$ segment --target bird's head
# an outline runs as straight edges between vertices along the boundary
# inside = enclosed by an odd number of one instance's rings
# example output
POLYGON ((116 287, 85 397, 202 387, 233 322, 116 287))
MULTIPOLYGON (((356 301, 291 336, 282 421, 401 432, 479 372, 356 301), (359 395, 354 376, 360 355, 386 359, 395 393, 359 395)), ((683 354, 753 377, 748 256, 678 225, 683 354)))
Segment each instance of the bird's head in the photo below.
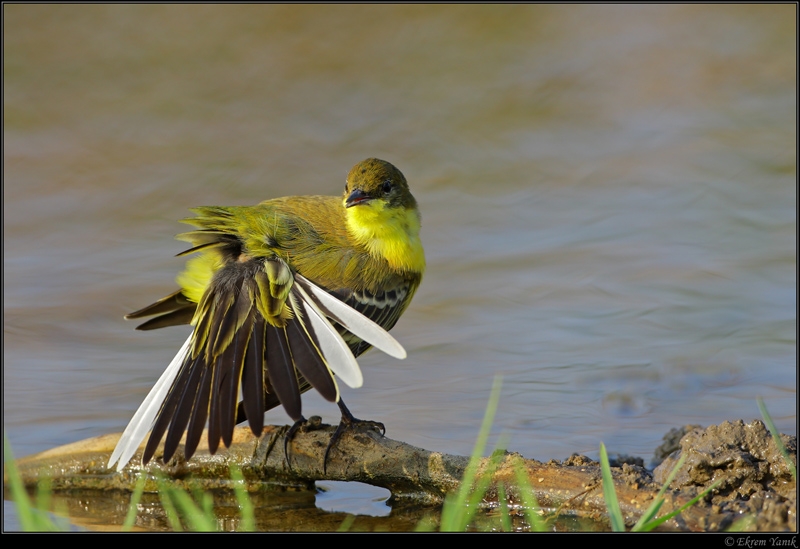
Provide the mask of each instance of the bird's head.
POLYGON ((359 163, 351 169, 348 175, 343 198, 347 228, 351 238, 365 246, 374 255, 383 257, 393 267, 399 270, 422 272, 424 268, 424 253, 419 238, 420 216, 415 199, 411 194, 406 179, 396 167, 386 161, 370 158, 359 163))
MULTIPOLYGON (((409 210, 416 210, 416 202, 409 189, 407 181, 401 172, 394 166, 388 162, 374 158, 370 158, 357 164, 352 168, 347 177, 344 194, 344 208, 359 208, 367 207, 376 212, 386 209, 399 208, 409 210)), ((360 213, 356 215, 364 215, 360 213)))

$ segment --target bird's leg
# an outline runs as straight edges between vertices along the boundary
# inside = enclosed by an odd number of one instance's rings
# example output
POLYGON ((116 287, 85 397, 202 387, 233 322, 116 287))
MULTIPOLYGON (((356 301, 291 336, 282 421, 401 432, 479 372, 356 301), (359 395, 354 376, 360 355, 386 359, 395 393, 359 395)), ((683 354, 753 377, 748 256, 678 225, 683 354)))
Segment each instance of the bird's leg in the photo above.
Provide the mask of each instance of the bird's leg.
POLYGON ((385 436, 385 427, 383 423, 369 420, 363 420, 355 418, 346 406, 341 398, 337 402, 342 414, 342 418, 336 430, 332 436, 326 449, 323 464, 323 474, 326 474, 326 470, 329 453, 332 448, 346 429, 357 426, 362 426, 377 430, 381 432, 381 436, 385 436))
POLYGON ((292 472, 291 462, 289 457, 288 444, 299 430, 308 431, 319 429, 321 425, 321 418, 318 416, 312 416, 307 420, 301 416, 301 418, 294 423, 288 430, 284 438, 284 445, 285 457, 288 469, 292 472))
POLYGON ((289 442, 294 436, 301 426, 306 422, 306 418, 302 417, 294 423, 289 429, 286 434, 284 438, 284 447, 286 463, 288 468, 290 472, 292 471, 291 464, 288 451, 288 446, 289 442))

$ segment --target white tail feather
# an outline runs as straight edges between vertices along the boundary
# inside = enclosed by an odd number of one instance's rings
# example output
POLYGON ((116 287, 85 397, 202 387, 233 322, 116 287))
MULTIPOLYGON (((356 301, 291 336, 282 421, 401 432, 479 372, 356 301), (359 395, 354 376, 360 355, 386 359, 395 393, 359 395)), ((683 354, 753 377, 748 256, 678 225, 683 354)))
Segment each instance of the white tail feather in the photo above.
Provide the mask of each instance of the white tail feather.
POLYGON ((157 414, 173 383, 189 351, 192 335, 190 334, 186 341, 158 380, 136 412, 121 436, 110 458, 107 466, 109 470, 118 460, 117 471, 121 471, 127 464, 136 452, 150 430, 157 414))

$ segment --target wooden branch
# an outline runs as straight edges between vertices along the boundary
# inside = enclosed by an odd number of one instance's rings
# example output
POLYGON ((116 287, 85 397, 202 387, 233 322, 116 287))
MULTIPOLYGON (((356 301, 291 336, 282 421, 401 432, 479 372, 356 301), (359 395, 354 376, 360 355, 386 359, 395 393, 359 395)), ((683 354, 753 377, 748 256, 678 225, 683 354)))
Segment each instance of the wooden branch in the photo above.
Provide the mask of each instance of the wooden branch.
MULTIPOLYGON (((106 463, 120 435, 108 435, 64 446, 19 460, 18 466, 26 486, 35 485, 43 473, 50 477, 53 489, 132 490, 141 471, 158 472, 180 484, 189 479, 207 489, 229 486, 229 467, 234 464, 240 467, 250 485, 266 483, 312 487, 315 480, 357 481, 390 489, 395 500, 410 500, 427 503, 440 503, 445 494, 458 488, 469 458, 428 451, 386 438, 372 430, 346 432, 330 452, 327 474, 323 475, 323 457, 334 428, 328 426, 296 434, 290 445, 291 471, 284 456, 285 427, 267 426, 262 437, 256 439, 247 428, 238 428, 231 447, 212 456, 203 448, 188 462, 179 457, 166 465, 156 460, 143 469, 139 463, 141 450, 120 474, 106 469, 106 463)), ((606 514, 599 464, 578 456, 565 463, 544 463, 524 459, 517 454, 505 454, 495 471, 485 500, 488 505, 496 502, 498 484, 503 482, 511 508, 521 505, 514 470, 520 466, 525 471, 540 506, 603 521, 606 514)), ((643 469, 628 467, 614 470, 615 487, 627 522, 633 524, 655 496, 658 488, 643 469)), ((682 515, 682 524, 673 523, 671 527, 685 530, 717 530, 731 523, 732 517, 718 514, 702 506, 694 506, 682 515)), ((677 493, 669 495, 662 509, 666 512, 687 502, 691 496, 677 493)), ((485 471, 489 465, 489 458, 482 460, 478 471, 485 471)), ((156 491, 153 479, 146 487, 146 491, 156 491)))

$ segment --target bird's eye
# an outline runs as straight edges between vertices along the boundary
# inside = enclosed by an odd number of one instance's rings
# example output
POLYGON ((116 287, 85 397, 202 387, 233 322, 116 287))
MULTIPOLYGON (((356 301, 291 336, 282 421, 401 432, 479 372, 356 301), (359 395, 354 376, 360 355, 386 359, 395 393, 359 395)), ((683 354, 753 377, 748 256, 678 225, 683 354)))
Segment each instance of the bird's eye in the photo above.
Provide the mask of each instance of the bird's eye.
POLYGON ((391 180, 387 180, 385 181, 384 181, 381 188, 384 194, 388 194, 392 191, 393 187, 393 184, 391 180))

